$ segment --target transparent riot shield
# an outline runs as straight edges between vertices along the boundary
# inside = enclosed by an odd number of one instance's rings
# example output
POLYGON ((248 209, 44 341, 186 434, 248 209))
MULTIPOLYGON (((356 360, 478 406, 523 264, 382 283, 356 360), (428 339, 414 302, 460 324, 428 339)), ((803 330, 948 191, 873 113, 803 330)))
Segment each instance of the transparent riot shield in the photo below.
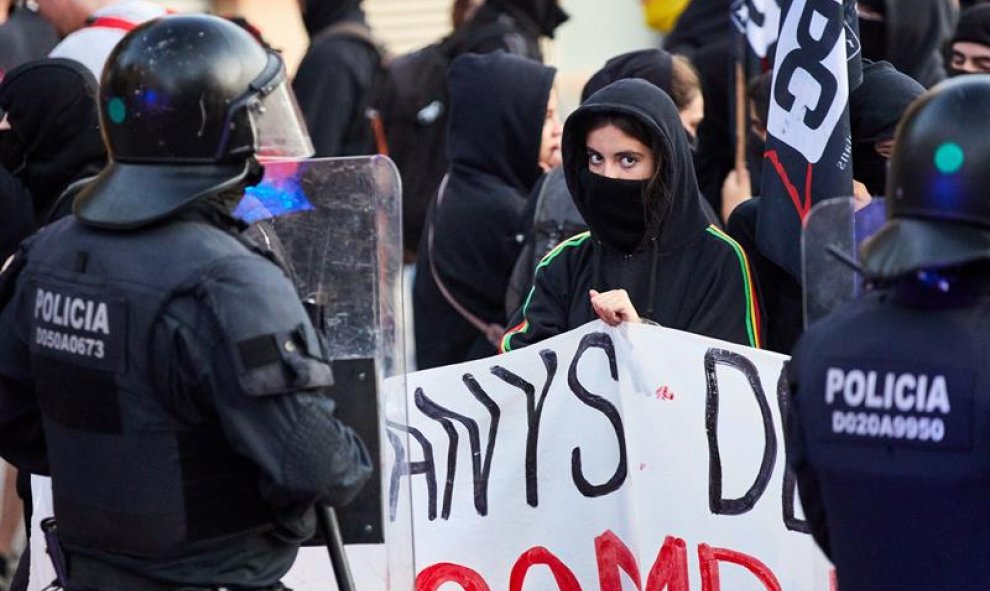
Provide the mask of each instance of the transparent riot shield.
POLYGON ((862 278, 856 269, 859 257, 859 245, 867 238, 874 234, 885 221, 886 206, 884 198, 876 198, 867 206, 857 210, 853 198, 835 198, 820 203, 813 208, 806 219, 802 237, 804 301, 805 322, 806 326, 826 315, 843 303, 857 297, 862 293, 864 286, 862 278))
MULTIPOLYGON (((402 279, 401 187, 397 169, 388 157, 371 157, 268 162, 263 183, 251 188, 234 214, 249 222, 268 220, 289 264, 300 294, 316 325, 326 337, 336 382, 330 394, 338 401, 338 417, 359 432, 376 462, 375 476, 353 503, 337 510, 343 540, 348 546, 356 587, 408 591, 414 588, 412 525, 390 519, 390 504, 402 503, 410 509, 400 513, 411 516, 411 497, 389 499, 388 475, 381 467, 389 465, 390 446, 384 443, 386 423, 408 424, 404 382, 405 358, 402 279)), ((322 566, 309 574, 287 578, 290 588, 328 588, 325 551, 322 566)))

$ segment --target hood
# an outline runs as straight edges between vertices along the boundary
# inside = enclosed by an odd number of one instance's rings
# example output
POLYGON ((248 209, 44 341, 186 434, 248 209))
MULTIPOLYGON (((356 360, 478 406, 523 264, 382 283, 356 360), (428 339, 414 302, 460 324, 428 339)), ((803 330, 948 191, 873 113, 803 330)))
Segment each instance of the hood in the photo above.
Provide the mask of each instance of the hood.
POLYGON ((450 106, 448 152, 452 168, 465 168, 488 173, 515 187, 521 192, 528 193, 542 172, 538 164, 540 147, 547 106, 556 71, 535 61, 502 52, 481 55, 469 54, 456 58, 449 71, 450 106))
POLYGON ((612 83, 624 79, 641 79, 651 83, 670 95, 672 86, 673 66, 671 53, 658 49, 648 49, 622 54, 611 59, 587 83, 582 92, 582 102, 586 101, 593 94, 612 83))
POLYGON ((336 23, 349 18, 359 18, 364 14, 360 12, 361 0, 303 0, 304 7, 302 16, 305 27, 311 39, 324 29, 336 23))
POLYGON ((863 72, 863 83, 850 95, 850 118, 853 146, 852 154, 854 178, 865 184, 872 195, 883 195, 886 186, 887 160, 877 153, 874 147, 876 142, 893 138, 898 123, 910 104, 925 92, 925 88, 912 78, 898 71, 888 62, 871 63, 864 59, 863 72))
POLYGON ((923 2, 904 2, 900 0, 885 0, 884 17, 885 21, 886 47, 885 57, 899 70, 910 76, 925 86, 930 87, 945 78, 942 50, 943 43, 952 36, 956 15, 951 0, 930 0, 923 2))
POLYGON ((850 94, 850 118, 852 138, 855 143, 880 141, 893 138, 898 122, 911 103, 925 92, 925 88, 911 77, 897 70, 888 62, 868 63, 864 61, 862 84, 850 94))
POLYGON ((732 0, 692 0, 678 19, 674 29, 664 37, 663 46, 669 51, 690 56, 693 51, 731 37, 731 33, 735 30, 731 25, 730 16, 732 12, 732 0))
POLYGON ((97 100, 98 88, 96 80, 87 68, 78 62, 66 59, 47 59, 28 63, 9 72, 0 85, 0 108, 7 112, 11 130, 22 148, 26 166, 16 174, 31 194, 36 213, 41 214, 49 210, 63 190, 75 180, 96 175, 105 166, 107 158, 99 124, 97 100))
POLYGON ((488 0, 487 4, 512 16, 522 25, 532 29, 541 35, 553 38, 556 28, 568 20, 569 16, 559 5, 559 0, 488 0))
POLYGON ((961 12, 955 34, 951 41, 952 43, 961 42, 969 42, 983 45, 990 46, 990 5, 978 5, 961 12))
POLYGON ((575 203, 594 234, 601 232, 599 221, 588 216, 587 197, 578 179, 580 170, 587 167, 586 137, 589 117, 603 113, 628 115, 638 120, 652 132, 665 153, 661 163, 663 177, 670 205, 660 227, 646 229, 649 236, 659 236, 659 245, 661 252, 673 250, 695 239, 708 224, 702 211, 699 192, 687 137, 673 101, 661 90, 646 81, 633 79, 617 81, 594 94, 566 121, 562 141, 564 170, 568 186, 575 203))

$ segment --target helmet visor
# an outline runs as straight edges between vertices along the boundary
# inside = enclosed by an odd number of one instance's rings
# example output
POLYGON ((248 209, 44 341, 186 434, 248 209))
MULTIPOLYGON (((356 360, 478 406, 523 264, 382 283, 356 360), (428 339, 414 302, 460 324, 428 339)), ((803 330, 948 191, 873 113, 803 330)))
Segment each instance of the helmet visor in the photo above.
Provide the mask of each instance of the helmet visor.
POLYGON ((304 158, 312 156, 315 151, 307 130, 302 114, 294 95, 288 85, 287 80, 283 79, 273 90, 257 98, 249 108, 248 112, 255 138, 255 155, 260 159, 304 158))

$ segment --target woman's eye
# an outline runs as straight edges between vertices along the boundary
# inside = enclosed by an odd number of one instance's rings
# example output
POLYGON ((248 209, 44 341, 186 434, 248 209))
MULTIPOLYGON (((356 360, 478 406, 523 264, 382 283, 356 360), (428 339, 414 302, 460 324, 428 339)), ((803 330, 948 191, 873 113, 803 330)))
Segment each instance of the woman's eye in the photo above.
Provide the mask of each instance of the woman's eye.
POLYGON ((630 156, 623 156, 620 161, 621 165, 626 168, 631 168, 635 166, 639 161, 636 157, 630 156))
POLYGON ((604 158, 600 154, 596 153, 590 153, 588 156, 589 160, 589 164, 596 165, 600 165, 604 162, 604 158))

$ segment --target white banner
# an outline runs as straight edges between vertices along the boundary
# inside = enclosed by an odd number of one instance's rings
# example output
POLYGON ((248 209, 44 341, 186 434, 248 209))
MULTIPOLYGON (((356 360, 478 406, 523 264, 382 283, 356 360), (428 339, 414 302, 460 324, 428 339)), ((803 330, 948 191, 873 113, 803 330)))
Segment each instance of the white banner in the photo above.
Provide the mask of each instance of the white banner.
MULTIPOLYGON (((830 587, 830 566, 805 532, 792 478, 785 483, 785 455, 781 417, 781 375, 784 357, 676 331, 641 325, 626 325, 617 330, 596 322, 546 342, 502 356, 408 375, 410 448, 386 472, 395 502, 411 491, 418 591, 671 590, 824 590, 830 587)), ((404 504, 396 503, 401 520, 404 504)))
MULTIPOLYGON (((831 567, 802 528, 801 512, 792 481, 786 483, 780 388, 784 357, 681 332, 642 325, 627 325, 615 330, 597 322, 545 342, 498 357, 408 375, 409 426, 390 424, 392 460, 382 472, 389 499, 385 517, 407 521, 411 493, 415 564, 418 591, 825 591, 830 589, 831 567)), ((358 590, 411 591, 392 584, 397 578, 382 546, 348 547, 358 590)), ((300 591, 334 589, 325 550, 310 547, 303 551, 285 583, 300 591)), ((40 589, 52 576, 32 576, 32 589, 40 589)), ((47 513, 39 499, 35 514, 47 513)))

